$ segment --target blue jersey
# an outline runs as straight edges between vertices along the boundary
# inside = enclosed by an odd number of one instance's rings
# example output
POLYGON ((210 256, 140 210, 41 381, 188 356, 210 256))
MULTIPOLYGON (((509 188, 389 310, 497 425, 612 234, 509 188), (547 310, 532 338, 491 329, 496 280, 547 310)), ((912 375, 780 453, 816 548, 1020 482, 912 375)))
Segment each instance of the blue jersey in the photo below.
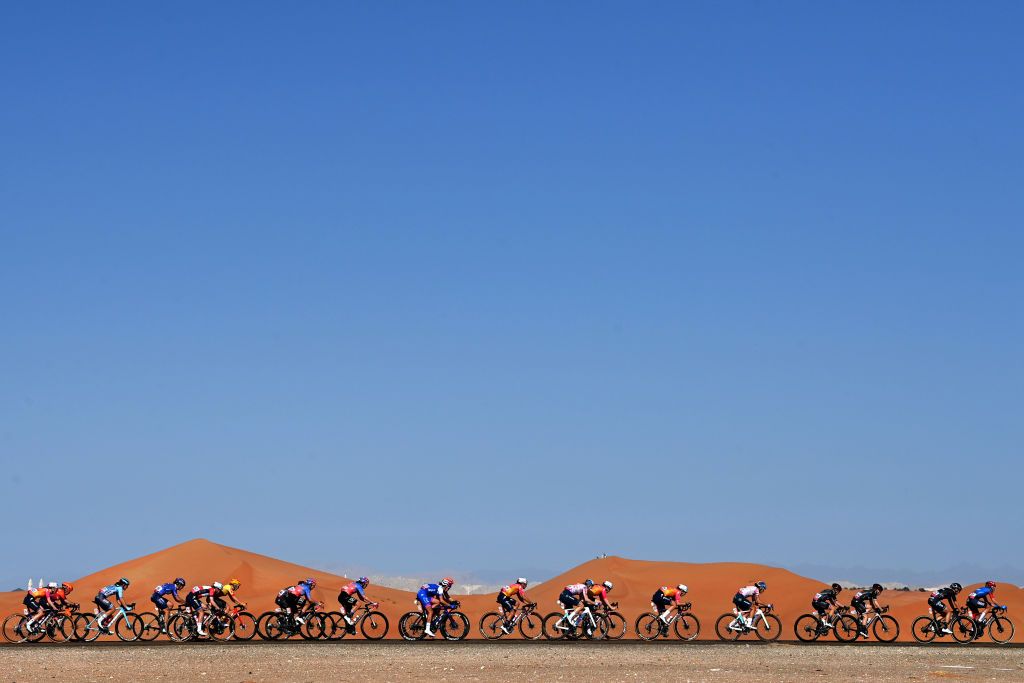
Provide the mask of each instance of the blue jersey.
POLYGON ((976 599, 984 599, 988 597, 992 593, 993 589, 987 586, 983 586, 972 593, 976 599))
POLYGON ((107 598, 116 595, 120 600, 123 596, 123 587, 119 584, 113 584, 102 588, 99 593, 102 597, 107 598))
POLYGON ((157 586, 154 591, 155 595, 164 596, 171 594, 176 598, 178 598, 178 589, 175 583, 166 583, 157 586))
POLYGON ((430 597, 440 597, 443 591, 442 588, 439 584, 433 583, 425 584, 421 587, 420 592, 424 593, 430 597))

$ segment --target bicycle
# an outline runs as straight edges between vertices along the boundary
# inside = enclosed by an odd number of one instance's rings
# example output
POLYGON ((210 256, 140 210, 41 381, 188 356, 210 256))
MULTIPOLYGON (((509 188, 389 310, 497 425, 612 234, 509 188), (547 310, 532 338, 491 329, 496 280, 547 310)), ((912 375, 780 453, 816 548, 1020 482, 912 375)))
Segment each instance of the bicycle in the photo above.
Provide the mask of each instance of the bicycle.
POLYGON ((603 637, 608 639, 617 640, 623 638, 628 630, 626 619, 621 613, 617 611, 618 606, 618 602, 612 602, 608 608, 601 603, 596 604, 594 610, 596 615, 604 617, 606 627, 603 632, 603 637))
POLYGON ((900 630, 899 622, 893 617, 887 614, 890 607, 886 606, 877 611, 872 610, 867 621, 863 624, 851 615, 834 624, 834 633, 837 639, 843 642, 853 642, 859 637, 867 638, 870 631, 879 642, 894 642, 898 637, 900 630))
POLYGON ((262 614, 257 622, 257 631, 263 639, 270 640, 288 639, 297 635, 306 640, 316 640, 324 637, 327 618, 325 613, 318 610, 323 606, 322 602, 310 603, 308 607, 296 613, 285 612, 279 609, 272 612, 266 612, 262 614))
POLYGON ((329 629, 329 633, 325 632, 325 637, 330 640, 339 640, 350 634, 355 634, 358 627, 364 637, 370 640, 379 640, 385 637, 389 629, 389 621, 383 613, 375 610, 379 603, 365 603, 352 613, 352 624, 348 623, 341 612, 331 612, 327 614, 330 623, 325 622, 325 627, 329 629))
POLYGON ((122 642, 133 642, 138 639, 142 629, 142 622, 138 614, 133 612, 136 603, 130 603, 127 605, 118 607, 114 614, 102 628, 99 624, 99 610, 94 610, 93 614, 80 613, 75 615, 74 623, 74 639, 87 642, 93 642, 101 635, 115 634, 122 642))
POLYGON ((998 644, 1004 644, 1012 640, 1015 630, 1012 621, 1004 615, 1007 610, 1006 606, 992 606, 991 615, 986 619, 987 610, 983 611, 977 620, 973 620, 975 627, 974 639, 980 640, 984 636, 986 627, 992 641, 998 644))
POLYGON ((506 635, 510 635, 517 628, 523 637, 530 640, 535 640, 543 636, 543 619, 535 613, 537 603, 529 603, 516 607, 511 619, 506 621, 505 616, 499 612, 488 612, 481 617, 479 628, 484 639, 493 640, 499 639, 506 635))
POLYGON ((947 622, 935 616, 934 611, 930 614, 918 617, 912 622, 912 635, 918 643, 928 643, 934 641, 937 637, 942 638, 949 634, 957 642, 962 644, 969 643, 973 638, 975 630, 974 621, 966 615, 967 607, 961 607, 958 611, 952 614, 947 622), (947 635, 946 630, 951 631, 947 635))
MULTIPOLYGON (((458 609, 460 605, 459 601, 454 601, 448 605, 442 607, 438 615, 431 620, 431 630, 436 634, 440 633, 446 640, 455 641, 461 641, 468 636, 470 625, 468 617, 458 609)), ((406 640, 422 640, 426 635, 426 615, 421 611, 411 611, 404 614, 400 619, 398 625, 400 635, 406 640)))
POLYGON ((745 617, 735 608, 732 613, 727 613, 718 617, 715 627, 716 634, 720 640, 736 640, 753 631, 759 640, 771 642, 778 639, 781 634, 781 620, 773 613, 774 605, 766 604, 758 607, 748 627, 745 617))
MULTIPOLYGON (((818 613, 807 613, 798 617, 794 624, 794 631, 797 638, 803 642, 813 642, 826 635, 845 619, 854 620, 852 628, 856 629, 856 620, 848 614, 849 606, 837 606, 831 613, 823 618, 818 613)), ((845 628, 850 628, 848 622, 845 628)))
POLYGON ((637 634, 641 639, 649 641, 662 637, 669 637, 669 629, 673 628, 678 638, 687 641, 695 640, 700 631, 700 623, 697 617, 690 612, 693 603, 686 602, 671 610, 672 614, 663 621, 656 612, 644 613, 637 618, 635 625, 637 634))
POLYGON ((605 615, 595 613, 588 604, 577 616, 575 622, 570 619, 571 609, 560 612, 551 612, 544 618, 543 627, 544 636, 550 640, 566 639, 575 640, 580 638, 591 639, 595 637, 602 638, 607 631, 607 619, 605 615))
POLYGON ((79 604, 69 604, 56 610, 46 609, 43 616, 29 628, 28 623, 34 617, 25 610, 20 614, 13 614, 6 618, 3 625, 4 638, 12 643, 31 642, 38 642, 47 637, 54 642, 65 642, 74 638, 73 618, 79 607, 79 604))

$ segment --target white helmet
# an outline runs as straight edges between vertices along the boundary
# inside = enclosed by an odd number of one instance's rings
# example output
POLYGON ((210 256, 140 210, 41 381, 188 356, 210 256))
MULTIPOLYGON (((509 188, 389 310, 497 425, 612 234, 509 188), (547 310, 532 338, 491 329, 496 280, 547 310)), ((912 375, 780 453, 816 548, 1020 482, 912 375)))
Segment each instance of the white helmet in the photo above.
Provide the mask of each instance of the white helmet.
POLYGON ((678 586, 677 584, 677 589, 683 593, 687 593, 688 591, 688 587, 684 584, 679 584, 678 586))
POLYGON ((613 587, 612 581, 607 580, 603 582, 603 586, 608 589, 611 590, 613 587))
POLYGON ((519 577, 521 578, 518 578, 516 583, 520 584, 525 587, 529 584, 526 578, 519 577))
POLYGON ((55 589, 58 588, 58 584, 55 582, 50 582, 47 584, 47 588, 51 589, 55 589))
POLYGON ((223 588, 223 584, 219 582, 215 582, 212 584, 213 588, 214 588, 219 590, 223 588))

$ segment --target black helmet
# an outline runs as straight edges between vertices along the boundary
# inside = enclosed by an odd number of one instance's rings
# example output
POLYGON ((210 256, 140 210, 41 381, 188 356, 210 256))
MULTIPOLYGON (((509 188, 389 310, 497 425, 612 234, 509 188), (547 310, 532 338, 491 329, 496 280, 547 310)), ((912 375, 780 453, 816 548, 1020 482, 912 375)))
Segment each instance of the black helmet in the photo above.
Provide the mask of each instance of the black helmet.
POLYGON ((873 583, 871 590, 875 593, 879 593, 883 591, 885 589, 880 584, 876 583, 874 585, 873 583))
POLYGON ((584 583, 587 587, 592 587, 594 584, 593 580, 590 579, 586 579, 584 583))
POLYGON ((842 591, 843 590, 841 585, 837 583, 833 583, 831 586, 832 590, 836 592, 837 593, 842 591))
POLYGON ((179 577, 175 579, 174 583, 177 587, 182 588, 186 585, 186 582, 184 578, 180 577, 179 577))
POLYGON ((130 581, 126 578, 123 577, 119 579, 117 583, 121 584, 123 587, 127 587, 130 585, 130 581))
POLYGON ((952 590, 956 593, 957 593, 961 592, 962 588, 962 587, 960 583, 954 582, 948 587, 952 590))

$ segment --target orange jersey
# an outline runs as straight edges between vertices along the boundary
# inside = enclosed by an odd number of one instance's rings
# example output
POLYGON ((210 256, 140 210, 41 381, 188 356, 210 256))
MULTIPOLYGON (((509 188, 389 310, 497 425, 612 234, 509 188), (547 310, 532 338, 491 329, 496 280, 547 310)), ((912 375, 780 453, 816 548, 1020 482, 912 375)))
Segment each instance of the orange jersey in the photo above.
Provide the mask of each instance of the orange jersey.
POLYGON ((606 601, 607 599, 607 589, 602 585, 596 585, 588 588, 588 594, 592 600, 598 600, 602 599, 606 601))
POLYGON ((516 584, 506 585, 500 590, 501 594, 509 598, 516 597, 523 597, 523 588, 521 584, 515 583, 516 584))
POLYGON ((49 592, 49 589, 43 588, 39 588, 28 591, 33 598, 37 600, 44 600, 47 596, 49 592))

